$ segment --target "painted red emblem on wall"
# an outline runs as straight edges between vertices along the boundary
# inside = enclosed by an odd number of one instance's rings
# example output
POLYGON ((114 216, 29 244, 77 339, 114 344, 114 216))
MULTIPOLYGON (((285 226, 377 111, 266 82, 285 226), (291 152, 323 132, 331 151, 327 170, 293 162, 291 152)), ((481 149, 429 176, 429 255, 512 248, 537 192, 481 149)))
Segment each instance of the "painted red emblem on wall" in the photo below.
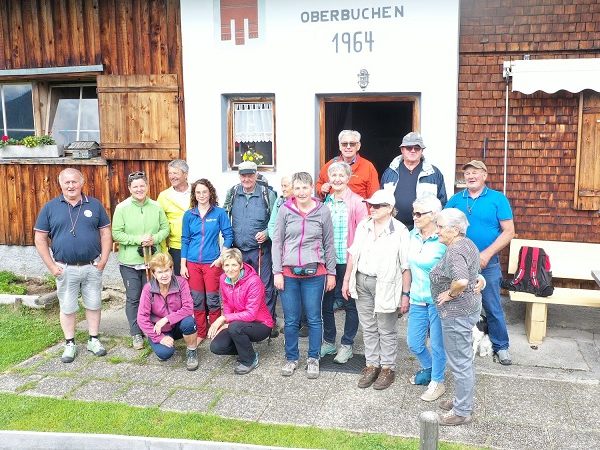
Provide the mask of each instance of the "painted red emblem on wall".
POLYGON ((249 39, 258 38, 258 0, 220 0, 221 36, 221 41, 227 41, 232 39, 232 35, 235 36, 235 45, 244 45, 245 41, 245 28, 247 25, 249 39))

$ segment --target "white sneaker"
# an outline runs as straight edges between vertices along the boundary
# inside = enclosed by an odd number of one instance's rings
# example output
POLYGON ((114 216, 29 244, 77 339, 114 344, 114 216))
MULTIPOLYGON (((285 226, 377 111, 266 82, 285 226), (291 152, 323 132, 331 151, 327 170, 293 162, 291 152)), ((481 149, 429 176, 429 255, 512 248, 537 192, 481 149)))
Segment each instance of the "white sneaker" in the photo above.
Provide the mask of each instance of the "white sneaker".
POLYGON ((294 372, 298 366, 298 362, 297 360, 295 361, 287 360, 283 367, 282 367, 280 372, 282 376, 291 376, 294 372))
POLYGON ((353 349, 351 345, 349 345, 341 344, 337 354, 334 360, 335 363, 344 364, 351 358, 353 357, 353 349))
POLYGON ((445 392, 445 387, 443 383, 439 383, 434 381, 431 381, 428 386, 427 390, 424 392, 420 398, 424 401, 431 402, 436 400, 442 396, 445 392))

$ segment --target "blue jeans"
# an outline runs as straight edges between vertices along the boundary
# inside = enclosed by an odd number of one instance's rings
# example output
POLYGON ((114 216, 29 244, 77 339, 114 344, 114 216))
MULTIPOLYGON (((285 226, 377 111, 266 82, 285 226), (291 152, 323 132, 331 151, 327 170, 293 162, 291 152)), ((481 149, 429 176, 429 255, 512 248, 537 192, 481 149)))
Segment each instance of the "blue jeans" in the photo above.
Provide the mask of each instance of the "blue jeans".
MULTIPOLYGON (((334 305, 336 298, 341 297, 341 290, 346 269, 346 264, 336 264, 336 285, 334 289, 324 294, 322 307, 323 321, 323 340, 330 343, 335 343, 336 339, 336 328, 334 310, 334 305)), ((344 334, 341 339, 341 344, 346 345, 353 345, 358 329, 359 321, 355 300, 349 297, 348 301, 344 300, 346 314, 344 328, 344 334)))
POLYGON ((509 348, 509 340, 504 313, 501 303, 500 294, 500 284, 502 277, 500 265, 497 255, 492 258, 487 266, 481 272, 487 282, 486 287, 482 292, 482 305, 486 314, 490 339, 492 343, 493 350, 495 352, 509 348))
POLYGON ((407 343, 410 350, 418 359, 423 369, 431 369, 431 381, 443 382, 446 363, 446 354, 444 348, 443 338, 441 324, 437 309, 437 307, 433 304, 422 305, 410 304, 407 333, 407 343), (428 330, 429 330, 431 351, 426 347, 426 342, 428 330))
MULTIPOLYGON (((196 333, 196 323, 193 316, 187 316, 179 322, 174 325, 172 329, 164 334, 170 336, 175 340, 181 339, 185 335, 191 335, 196 333)), ((175 347, 169 347, 159 343, 154 343, 150 338, 149 340, 150 346, 158 358, 163 361, 168 359, 175 353, 175 347)))
POLYGON ((453 318, 442 319, 441 322, 443 333, 444 344, 447 355, 447 362, 454 378, 454 388, 453 411, 455 415, 464 417, 471 415, 473 408, 475 385, 475 371, 473 358, 472 331, 473 327, 479 319, 480 311, 470 315, 453 318))
POLYGON ((322 334, 322 320, 321 311, 326 275, 301 278, 284 277, 284 288, 281 292, 281 297, 284 316, 285 356, 288 361, 295 361, 299 360, 298 335, 302 311, 306 313, 309 334, 308 338, 309 344, 308 357, 319 359, 322 334))

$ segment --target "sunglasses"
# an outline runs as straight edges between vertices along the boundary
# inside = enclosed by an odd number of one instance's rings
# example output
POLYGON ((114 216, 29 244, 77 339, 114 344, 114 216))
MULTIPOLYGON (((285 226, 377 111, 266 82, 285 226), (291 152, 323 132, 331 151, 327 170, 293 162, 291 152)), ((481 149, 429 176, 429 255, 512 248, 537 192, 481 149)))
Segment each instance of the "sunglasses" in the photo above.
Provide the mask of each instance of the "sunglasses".
POLYGON ((358 145, 358 142, 340 142, 340 146, 343 147, 352 147, 352 148, 358 145))
POLYGON ((387 204, 368 204, 369 208, 372 208, 377 210, 381 208, 381 207, 385 207, 390 206, 387 204))
POLYGON ((127 179, 130 181, 141 178, 145 178, 146 176, 145 172, 141 171, 136 171, 138 172, 133 172, 129 174, 127 179))
POLYGON ((431 213, 433 211, 429 211, 425 212, 413 212, 412 215, 413 218, 421 218, 423 215, 431 213))

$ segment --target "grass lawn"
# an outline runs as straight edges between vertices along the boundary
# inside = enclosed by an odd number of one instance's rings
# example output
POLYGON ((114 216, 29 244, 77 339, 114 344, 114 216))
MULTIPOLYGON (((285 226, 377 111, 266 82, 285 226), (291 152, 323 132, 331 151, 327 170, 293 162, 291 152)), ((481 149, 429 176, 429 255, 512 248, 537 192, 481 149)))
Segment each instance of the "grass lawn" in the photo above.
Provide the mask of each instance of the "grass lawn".
MULTIPOLYGON (((1 393, 0 398, 0 429, 13 430, 114 434, 246 443, 252 444, 311 448, 350 449, 417 449, 419 445, 418 440, 377 434, 357 433, 312 427, 265 424, 223 418, 209 414, 169 412, 154 408, 139 408, 117 403, 89 402, 1 393)), ((57 309, 45 310, 32 310, 25 307, 0 306, 0 372, 42 351, 62 339, 57 309)), ((442 443, 440 448, 448 450, 470 448, 463 445, 442 443)))

